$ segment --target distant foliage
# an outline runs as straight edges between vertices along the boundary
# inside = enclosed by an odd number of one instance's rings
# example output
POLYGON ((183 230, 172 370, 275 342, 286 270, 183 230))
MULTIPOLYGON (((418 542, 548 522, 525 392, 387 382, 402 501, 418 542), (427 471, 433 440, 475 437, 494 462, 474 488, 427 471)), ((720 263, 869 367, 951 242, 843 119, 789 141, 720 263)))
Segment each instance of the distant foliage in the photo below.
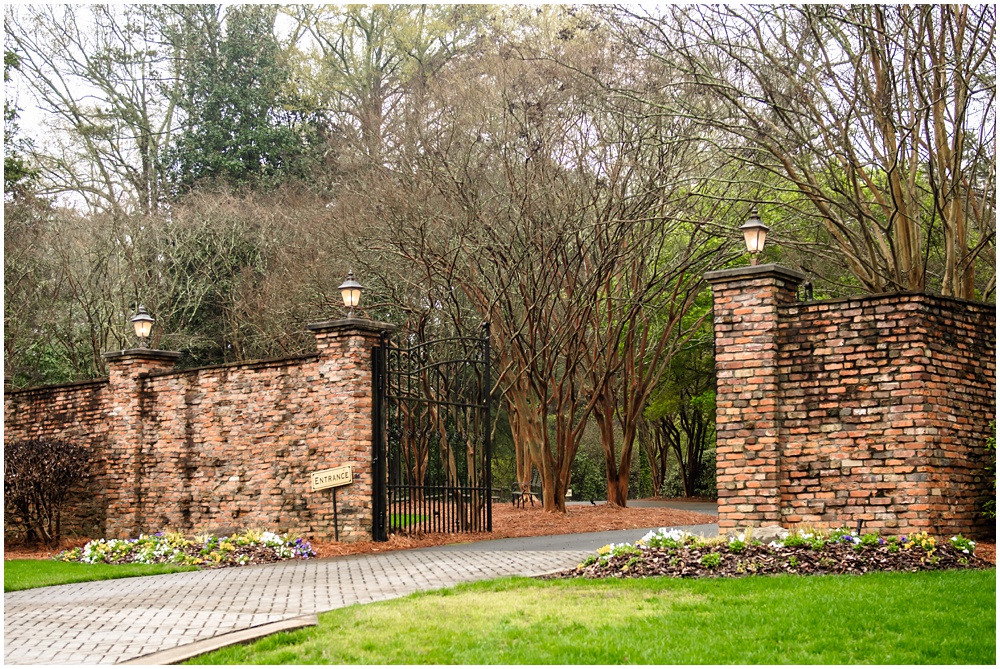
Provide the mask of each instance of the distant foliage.
POLYGON ((28 440, 8 443, 4 448, 4 483, 5 529, 30 544, 41 543, 55 543, 60 535, 60 517, 61 509, 73 486, 82 480, 90 466, 91 452, 75 444, 61 441, 28 440))
POLYGON ((576 454, 571 474, 569 487, 573 492, 572 499, 578 501, 585 501, 604 500, 607 496, 607 482, 603 463, 596 454, 582 448, 576 454))
MULTIPOLYGON (((703 458, 693 485, 693 495, 697 497, 717 498, 716 461, 714 450, 705 454, 703 458)), ((669 498, 686 496, 682 479, 679 471, 676 465, 668 471, 660 492, 661 496, 669 498)))

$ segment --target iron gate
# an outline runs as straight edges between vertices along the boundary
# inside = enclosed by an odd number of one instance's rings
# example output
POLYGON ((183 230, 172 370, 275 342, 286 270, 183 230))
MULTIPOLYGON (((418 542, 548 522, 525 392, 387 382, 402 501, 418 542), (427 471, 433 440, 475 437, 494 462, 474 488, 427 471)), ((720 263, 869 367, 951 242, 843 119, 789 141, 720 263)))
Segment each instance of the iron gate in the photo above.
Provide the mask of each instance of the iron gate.
POLYGON ((492 531, 491 491, 492 487, 490 425, 491 420, 489 324, 484 322, 481 336, 438 339, 408 347, 393 342, 386 332, 373 353, 374 404, 373 409, 373 539, 385 542, 389 533, 492 531))

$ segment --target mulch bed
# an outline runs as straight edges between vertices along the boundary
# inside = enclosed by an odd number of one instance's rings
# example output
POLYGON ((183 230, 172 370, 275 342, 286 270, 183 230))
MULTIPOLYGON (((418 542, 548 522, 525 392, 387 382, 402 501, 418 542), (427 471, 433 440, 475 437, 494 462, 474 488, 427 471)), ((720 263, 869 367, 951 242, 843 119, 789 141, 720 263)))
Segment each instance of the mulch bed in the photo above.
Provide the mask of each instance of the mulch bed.
POLYGON ((388 542, 374 542, 340 543, 315 539, 310 542, 318 557, 328 557, 426 547, 495 539, 676 526, 715 523, 717 516, 666 508, 613 507, 605 504, 568 506, 566 514, 547 513, 543 511, 539 502, 535 507, 517 508, 507 503, 493 505, 493 532, 446 534, 391 535, 388 542))
POLYGON ((860 574, 876 571, 906 571, 910 572, 951 569, 988 568, 994 564, 976 555, 967 555, 948 545, 937 546, 932 554, 919 547, 891 552, 888 548, 868 546, 857 548, 842 544, 830 544, 818 550, 807 547, 792 547, 746 546, 737 554, 725 547, 687 546, 676 548, 642 548, 642 555, 609 556, 606 560, 554 574, 543 578, 633 578, 653 576, 668 576, 688 578, 721 577, 735 577, 770 574, 860 574), (705 557, 712 553, 719 555, 717 567, 705 565, 715 559, 705 557))
POLYGON ((978 542, 975 551, 975 555, 991 565, 996 565, 996 543, 978 542))
POLYGON ((64 550, 82 547, 91 540, 89 538, 81 537, 64 538, 64 536, 55 546, 34 546, 14 545, 4 542, 4 560, 21 559, 47 559, 64 550))

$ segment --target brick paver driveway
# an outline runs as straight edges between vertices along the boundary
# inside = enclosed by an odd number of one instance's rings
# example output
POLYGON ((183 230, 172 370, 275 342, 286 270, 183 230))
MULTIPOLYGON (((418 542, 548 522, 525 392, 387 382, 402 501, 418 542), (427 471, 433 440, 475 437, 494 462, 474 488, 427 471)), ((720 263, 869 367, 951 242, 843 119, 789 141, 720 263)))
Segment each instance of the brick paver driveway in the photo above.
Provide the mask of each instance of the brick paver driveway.
MULTIPOLYGON (((248 567, 210 570, 57 586, 4 594, 4 664, 117 664, 241 630, 322 612, 357 603, 369 603, 460 583, 512 575, 535 575, 570 568, 603 543, 637 540, 646 530, 511 539, 330 559, 288 562, 248 567)), ((694 526, 700 534, 714 534, 715 526, 694 526)))
POLYGON ((57 586, 4 594, 4 664, 68 664, 117 663, 239 630, 350 605, 388 599, 419 591, 505 575, 532 575, 567 568, 577 563, 586 552, 576 550, 512 552, 440 551, 397 551, 393 552, 328 560, 299 561, 248 567, 182 573, 57 586))

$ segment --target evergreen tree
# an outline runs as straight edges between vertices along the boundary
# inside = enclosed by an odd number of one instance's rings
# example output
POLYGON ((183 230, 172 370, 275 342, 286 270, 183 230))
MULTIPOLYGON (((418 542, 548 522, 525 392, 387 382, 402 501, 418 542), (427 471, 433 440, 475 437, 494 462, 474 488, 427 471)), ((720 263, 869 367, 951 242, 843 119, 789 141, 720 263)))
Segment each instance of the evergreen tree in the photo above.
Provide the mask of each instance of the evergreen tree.
POLYGON ((277 9, 273 6, 237 6, 224 10, 216 4, 178 7, 173 40, 183 63, 180 69, 183 82, 178 107, 186 114, 171 154, 171 176, 176 191, 182 192, 205 180, 237 187, 272 185, 302 169, 306 154, 308 125, 283 90, 290 76, 273 30, 277 9))
MULTIPOLYGON (((22 151, 26 145, 26 140, 18 136, 18 109, 6 95, 4 103, 4 186, 5 198, 14 197, 23 192, 35 175, 35 171, 29 167, 22 155, 22 151)), ((10 82, 12 69, 18 69, 19 59, 16 53, 10 50, 4 50, 4 78, 5 86, 10 82)))

